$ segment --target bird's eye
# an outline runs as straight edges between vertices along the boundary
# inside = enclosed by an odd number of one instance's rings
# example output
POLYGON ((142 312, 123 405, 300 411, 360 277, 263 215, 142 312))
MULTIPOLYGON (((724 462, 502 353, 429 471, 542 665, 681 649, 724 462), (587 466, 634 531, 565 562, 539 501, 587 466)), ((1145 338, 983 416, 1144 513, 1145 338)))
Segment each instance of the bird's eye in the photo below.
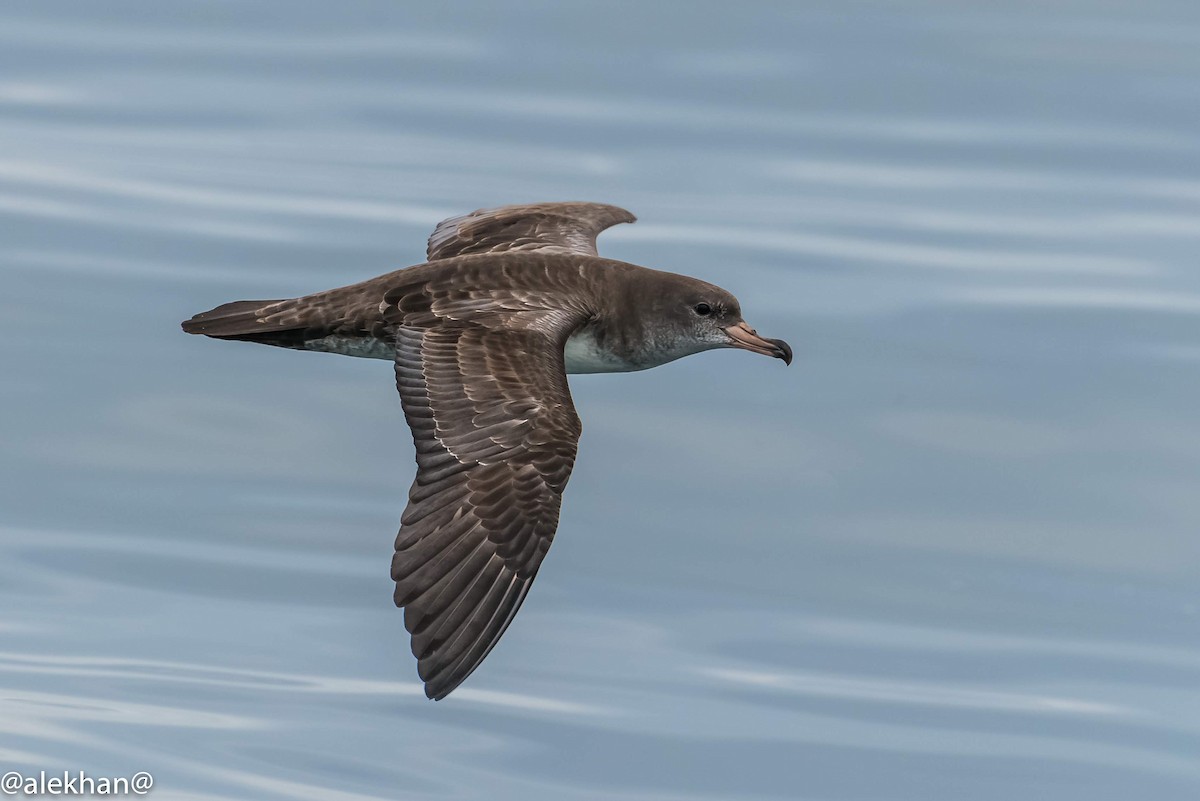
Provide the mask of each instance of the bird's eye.
POLYGON ((695 305, 694 308, 695 313, 701 316, 707 316, 712 312, 712 308, 709 304, 701 302, 695 305))

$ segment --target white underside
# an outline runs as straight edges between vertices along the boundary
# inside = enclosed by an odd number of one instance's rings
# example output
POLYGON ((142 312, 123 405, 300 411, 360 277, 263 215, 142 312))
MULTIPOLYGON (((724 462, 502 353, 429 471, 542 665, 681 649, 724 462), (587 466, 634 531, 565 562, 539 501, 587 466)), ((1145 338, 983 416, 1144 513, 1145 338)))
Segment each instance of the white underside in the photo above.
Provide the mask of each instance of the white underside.
MULTIPOLYGON (((590 332, 581 331, 568 339, 564 351, 566 370, 568 374, 619 372, 626 372, 637 369, 616 358, 613 354, 598 347, 590 332)), ((321 339, 305 342, 306 349, 363 358, 394 360, 395 348, 388 342, 373 338, 328 336, 321 339)))
POLYGON ((564 350, 566 370, 568 374, 618 372, 632 371, 636 368, 617 358, 611 353, 599 347, 590 331, 585 329, 574 334, 567 340, 564 350))
POLYGON ((340 337, 331 335, 318 340, 310 340, 305 343, 305 349, 310 350, 366 358, 382 359, 392 361, 395 357, 395 347, 386 341, 370 337, 340 337))

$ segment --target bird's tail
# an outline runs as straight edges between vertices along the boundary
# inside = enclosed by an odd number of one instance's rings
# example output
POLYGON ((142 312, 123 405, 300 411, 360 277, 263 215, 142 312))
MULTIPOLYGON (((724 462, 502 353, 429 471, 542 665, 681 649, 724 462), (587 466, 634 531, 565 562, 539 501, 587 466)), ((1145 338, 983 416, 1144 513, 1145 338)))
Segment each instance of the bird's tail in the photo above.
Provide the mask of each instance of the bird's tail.
POLYGON ((183 331, 192 334, 202 334, 213 338, 255 342, 286 347, 302 347, 306 338, 306 327, 293 312, 296 305, 296 300, 244 300, 223 304, 207 312, 199 313, 181 324, 183 331))

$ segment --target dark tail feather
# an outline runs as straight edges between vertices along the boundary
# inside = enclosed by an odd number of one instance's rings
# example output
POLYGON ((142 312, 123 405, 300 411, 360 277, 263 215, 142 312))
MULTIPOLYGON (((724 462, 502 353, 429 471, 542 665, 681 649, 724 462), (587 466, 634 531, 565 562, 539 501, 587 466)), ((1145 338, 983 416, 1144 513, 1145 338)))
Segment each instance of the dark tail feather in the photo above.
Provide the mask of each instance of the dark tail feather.
POLYGON ((288 347, 302 347, 305 339, 305 326, 298 321, 295 316, 281 313, 286 312, 291 301, 283 300, 250 300, 227 303, 206 312, 201 313, 182 323, 183 331, 190 334, 201 334, 216 338, 257 342, 288 347))

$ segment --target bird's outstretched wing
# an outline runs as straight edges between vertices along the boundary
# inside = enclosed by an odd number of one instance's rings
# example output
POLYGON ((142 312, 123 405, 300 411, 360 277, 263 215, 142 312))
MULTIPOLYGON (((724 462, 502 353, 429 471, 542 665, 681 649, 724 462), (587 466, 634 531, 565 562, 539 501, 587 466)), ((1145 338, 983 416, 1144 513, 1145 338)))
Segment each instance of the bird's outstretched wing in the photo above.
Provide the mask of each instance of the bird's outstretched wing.
POLYGON ((427 256, 429 261, 464 255, 513 251, 597 255, 596 238, 603 230, 619 223, 633 223, 637 218, 625 209, 610 205, 586 202, 560 202, 509 206, 478 210, 468 214, 450 218, 439 223, 428 241, 427 256))
POLYGON ((519 291, 486 300, 469 291, 428 284, 394 290, 384 300, 385 315, 395 324, 397 386, 416 447, 418 469, 398 536, 392 566, 396 605, 401 606, 427 696, 439 700, 456 688, 485 658, 516 614, 550 545, 558 522, 561 496, 572 469, 581 428, 567 387, 562 345, 582 317, 540 305, 538 295, 519 291))

